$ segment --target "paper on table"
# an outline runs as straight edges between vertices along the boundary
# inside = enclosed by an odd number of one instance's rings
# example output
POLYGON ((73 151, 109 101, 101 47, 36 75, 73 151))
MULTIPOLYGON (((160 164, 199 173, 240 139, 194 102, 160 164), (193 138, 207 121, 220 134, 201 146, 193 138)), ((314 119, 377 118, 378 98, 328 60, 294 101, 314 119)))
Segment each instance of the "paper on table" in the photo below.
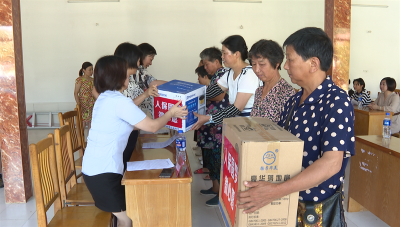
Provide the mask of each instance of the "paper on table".
POLYGON ((163 148, 169 146, 177 137, 177 135, 175 135, 166 141, 162 142, 158 142, 144 143, 143 144, 142 148, 153 148, 151 149, 163 148))
POLYGON ((127 171, 149 170, 154 169, 159 169, 170 168, 174 166, 174 165, 169 158, 167 159, 160 159, 150 160, 140 161, 128 162, 127 165, 127 171))

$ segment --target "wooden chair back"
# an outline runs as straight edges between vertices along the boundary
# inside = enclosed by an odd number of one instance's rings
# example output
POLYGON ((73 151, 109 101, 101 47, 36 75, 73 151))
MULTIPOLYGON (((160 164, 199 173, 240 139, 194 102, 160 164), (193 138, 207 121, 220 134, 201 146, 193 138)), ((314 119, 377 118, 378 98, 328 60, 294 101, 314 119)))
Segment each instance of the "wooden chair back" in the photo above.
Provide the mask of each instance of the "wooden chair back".
POLYGON ((60 127, 61 126, 65 125, 66 122, 69 122, 70 127, 71 131, 71 136, 73 149, 73 153, 79 150, 80 156, 80 157, 83 156, 83 150, 81 134, 81 127, 79 123, 78 114, 78 112, 74 110, 74 111, 65 112, 63 115, 61 112, 58 114, 60 123, 60 127))
POLYGON ((55 129, 55 143, 57 158, 57 164, 58 174, 60 186, 60 192, 62 201, 66 201, 67 197, 67 193, 69 192, 71 188, 77 184, 76 173, 74 161, 72 148, 71 137, 69 122, 66 122, 66 125, 62 126, 58 129, 55 129))
POLYGON ((112 223, 111 213, 101 211, 96 206, 81 206, 63 207, 61 203, 61 198, 57 172, 56 158, 54 144, 54 138, 53 134, 49 134, 48 137, 40 141, 36 144, 31 144, 29 147, 33 180, 34 185, 37 213, 38 223, 38 227, 56 226, 59 227, 92 226, 97 226, 101 227, 112 226, 113 222, 112 223), (54 207, 54 216, 48 226, 46 211, 53 205, 54 207))
MULTIPOLYGON (((69 122, 71 137, 73 153, 75 154, 75 152, 79 152, 79 157, 76 161, 75 159, 75 167, 81 169, 82 164, 82 160, 84 152, 81 135, 81 129, 78 118, 78 112, 76 111, 68 111, 70 112, 65 112, 63 115, 61 112, 58 114, 60 123, 60 126, 64 126, 66 122, 69 122)), ((78 178, 82 175, 81 174, 77 176, 78 178)))
POLYGON ((47 227, 47 219, 46 212, 54 203, 54 214, 61 209, 61 203, 59 187, 58 182, 55 153, 54 144, 54 138, 53 134, 49 134, 48 137, 40 141, 36 144, 31 144, 29 147, 33 180, 34 184, 35 195, 37 211, 38 221, 38 227, 47 227))
POLYGON ((85 128, 83 126, 83 122, 81 112, 82 114, 80 106, 77 104, 75 109, 74 110, 78 112, 78 121, 80 122, 78 122, 80 126, 80 134, 81 136, 83 149, 87 148, 86 147, 86 143, 84 133, 85 128))
POLYGON ((394 92, 400 96, 400 89, 395 89, 394 92))

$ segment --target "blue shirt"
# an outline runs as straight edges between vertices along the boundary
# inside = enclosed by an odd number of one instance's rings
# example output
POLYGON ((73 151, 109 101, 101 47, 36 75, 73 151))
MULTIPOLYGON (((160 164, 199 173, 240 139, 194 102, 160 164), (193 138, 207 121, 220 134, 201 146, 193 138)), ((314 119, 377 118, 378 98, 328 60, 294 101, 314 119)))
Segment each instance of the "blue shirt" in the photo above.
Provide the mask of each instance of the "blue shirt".
POLYGON ((304 141, 304 148, 302 166, 303 170, 324 155, 324 152, 344 151, 343 163, 340 171, 329 179, 317 186, 304 191, 300 191, 299 196, 299 200, 320 202, 333 195, 340 186, 343 181, 345 170, 349 157, 355 154, 354 119, 354 110, 349 97, 344 91, 333 83, 330 76, 327 76, 323 83, 316 88, 299 107, 300 98, 304 92, 301 90, 290 98, 285 105, 284 110, 278 123, 280 126, 284 127, 288 116, 294 104, 293 114, 290 120, 288 130, 293 134, 304 141))
POLYGON ((83 157, 82 170, 83 173, 88 176, 92 176, 104 173, 114 173, 123 175, 123 171, 124 167, 123 162, 123 151, 125 150, 129 136, 135 125, 145 119, 146 115, 135 105, 131 98, 127 98, 120 91, 106 91, 100 94, 94 105, 91 127, 87 141, 87 146, 83 157))

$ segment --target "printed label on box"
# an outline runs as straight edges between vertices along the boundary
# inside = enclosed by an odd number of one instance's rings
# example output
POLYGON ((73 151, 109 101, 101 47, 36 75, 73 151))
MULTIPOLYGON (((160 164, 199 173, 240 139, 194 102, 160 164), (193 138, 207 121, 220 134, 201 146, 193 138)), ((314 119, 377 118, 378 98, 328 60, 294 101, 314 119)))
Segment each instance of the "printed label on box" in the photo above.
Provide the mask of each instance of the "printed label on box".
MULTIPOLYGON (((154 100, 154 119, 158 118, 162 116, 174 105, 179 101, 177 100, 169 99, 161 97, 155 97, 154 100)), ((167 124, 174 127, 181 128, 182 126, 182 119, 173 117, 175 118, 171 118, 171 119, 167 124)), ((183 105, 178 105, 181 106, 183 105)))
POLYGON ((238 180, 238 164, 239 162, 238 157, 238 153, 227 138, 224 136, 224 157, 223 168, 222 191, 222 199, 225 206, 227 210, 232 224, 235 220, 236 206, 237 200, 238 180))
POLYGON ((187 127, 197 122, 197 117, 194 116, 193 112, 197 112, 198 110, 198 98, 196 97, 192 99, 187 101, 186 104, 188 111, 188 113, 186 121, 186 125, 187 127))

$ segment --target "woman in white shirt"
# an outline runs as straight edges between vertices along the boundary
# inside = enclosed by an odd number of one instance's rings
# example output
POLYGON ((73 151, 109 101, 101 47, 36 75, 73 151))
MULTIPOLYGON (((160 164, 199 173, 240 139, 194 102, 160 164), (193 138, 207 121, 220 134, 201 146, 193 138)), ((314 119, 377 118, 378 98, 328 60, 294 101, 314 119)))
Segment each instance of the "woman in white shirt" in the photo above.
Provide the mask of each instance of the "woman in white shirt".
MULTIPOLYGON (((387 112, 392 112, 395 114, 400 112, 400 101, 399 94, 395 93, 396 85, 397 85, 395 79, 390 77, 386 77, 381 80, 380 85, 381 92, 380 93, 375 101, 376 102, 374 102, 367 106, 372 109, 379 110, 387 112)), ((398 133, 400 130, 400 115, 395 115, 392 117, 391 128, 391 134, 398 133)))
POLYGON ((163 116, 154 120, 146 116, 134 103, 130 98, 125 97, 122 93, 128 86, 129 80, 129 74, 127 74, 127 62, 122 58, 115 56, 106 56, 99 59, 95 65, 94 76, 94 85, 99 95, 96 101, 93 109, 92 124, 88 138, 88 142, 83 159, 82 168, 83 176, 86 184, 95 202, 96 207, 102 210, 113 213, 118 218, 118 226, 132 226, 131 221, 126 214, 125 193, 125 189, 121 182, 124 167, 123 162, 123 152, 127 144, 128 138, 134 127, 148 131, 155 132, 164 126, 173 117, 178 117, 183 119, 187 114, 186 107, 178 107, 180 101, 175 105, 163 116))
MULTIPOLYGON (((228 118, 238 116, 250 116, 254 101, 254 95, 256 90, 260 85, 260 81, 249 64, 244 61, 248 58, 248 51, 246 43, 243 37, 239 35, 233 35, 225 39, 222 43, 222 59, 225 67, 228 67, 224 75, 220 78, 216 84, 207 87, 206 99, 210 99, 214 98, 228 90, 230 105, 214 114, 206 115, 201 115, 194 113, 198 119, 197 123, 193 126, 192 130, 198 130, 202 125, 211 123, 222 124, 224 118, 228 118)), ((210 206, 217 206, 219 201, 218 193, 219 191, 219 180, 213 180, 213 187, 207 190, 201 190, 201 194, 214 195, 216 196, 205 203, 210 206)))

